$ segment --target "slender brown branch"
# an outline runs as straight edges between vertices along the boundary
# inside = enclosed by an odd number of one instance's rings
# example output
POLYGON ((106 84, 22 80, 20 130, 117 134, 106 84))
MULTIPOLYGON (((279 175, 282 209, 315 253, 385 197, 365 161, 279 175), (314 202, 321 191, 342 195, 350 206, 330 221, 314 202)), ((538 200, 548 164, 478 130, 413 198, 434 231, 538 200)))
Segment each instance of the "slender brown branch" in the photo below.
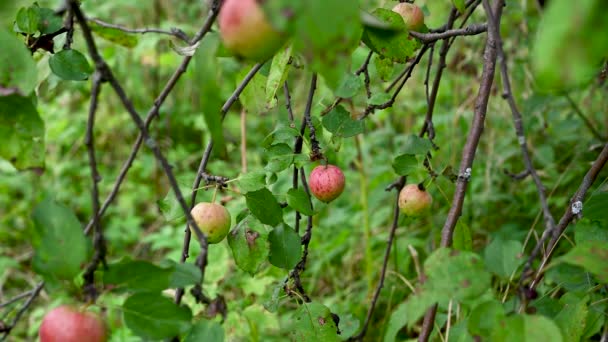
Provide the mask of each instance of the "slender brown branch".
POLYGON ((11 323, 7 326, 3 327, 3 334, 1 338, 0 337, 0 342, 5 341, 8 337, 13 328, 14 328, 21 318, 29 308, 33 302, 38 296, 45 284, 44 282, 39 282, 36 286, 32 291, 29 291, 29 297, 16 314, 11 323))
POLYGON ((438 33, 421 33, 413 31, 409 32, 410 35, 422 41, 423 43, 428 44, 434 42, 438 40, 443 40, 454 37, 459 36, 466 36, 477 35, 486 32, 488 27, 487 23, 483 23, 479 24, 472 24, 468 26, 463 28, 446 30, 446 31, 438 33))
POLYGON ((585 125, 597 140, 604 141, 608 140, 608 137, 603 135, 597 130, 595 126, 587 116, 586 116, 578 105, 571 97, 567 92, 564 96, 567 100, 574 111, 584 123, 585 125))
POLYGON ((387 242, 387 245, 384 256, 383 263, 381 270, 379 282, 376 288, 361 331, 356 335, 348 339, 348 341, 362 341, 366 333, 382 289, 383 287, 391 251, 396 230, 398 226, 398 222, 400 210, 397 204, 400 190, 402 189, 405 183, 405 177, 400 177, 399 182, 394 188, 397 194, 394 202, 393 219, 387 242))
MULTIPOLYGON (((181 77, 185 72, 193 56, 186 56, 172 75, 163 89, 154 101, 152 108, 148 112, 144 121, 147 128, 158 115, 161 107, 181 77)), ((143 142, 143 137, 140 132, 137 138, 126 161, 124 162, 112 188, 101 207, 99 213, 99 217, 103 216, 109 206, 118 194, 119 190, 131 167, 143 142)), ((190 43, 192 46, 200 40, 209 32, 218 14, 218 10, 212 10, 202 27, 190 43)), ((91 219, 83 231, 88 234, 93 227, 91 219)))
POLYGON ((385 109, 391 107, 395 102, 397 97, 400 93, 407 81, 411 76, 414 68, 420 61, 426 52, 429 48, 429 45, 424 45, 419 52, 415 59, 411 63, 406 70, 403 79, 402 79, 391 97, 391 99, 384 103, 377 105, 368 105, 360 119, 364 119, 378 109, 385 109))
POLYGON ((99 211, 99 194, 98 185, 100 178, 98 171, 95 153, 95 147, 94 132, 95 118, 98 105, 98 100, 101 89, 101 84, 103 80, 103 75, 97 71, 93 75, 92 80, 91 95, 86 132, 85 143, 87 147, 92 181, 92 189, 91 194, 92 200, 93 220, 93 227, 94 233, 93 238, 94 254, 83 275, 84 282, 83 287, 85 295, 89 301, 94 301, 97 297, 97 293, 94 282, 94 274, 100 262, 105 266, 106 245, 98 213, 99 211))
POLYGON ((533 290, 538 284, 544 273, 543 271, 546 264, 550 261, 556 246, 565 230, 575 217, 581 214, 583 210, 583 201, 589 189, 594 182, 600 172, 608 161, 608 143, 604 145, 602 150, 584 177, 579 187, 569 202, 570 204, 565 211, 554 230, 552 231, 551 238, 547 246, 547 252, 543 259, 534 279, 530 286, 533 290))
POLYGON ((89 18, 88 20, 102 27, 115 29, 126 33, 143 34, 150 33, 154 33, 172 36, 185 42, 189 44, 189 39, 185 32, 177 28, 171 28, 170 30, 166 30, 155 28, 140 28, 134 29, 125 27, 120 25, 108 23, 96 18, 89 18))
MULTIPOLYGON (((442 232, 441 247, 451 247, 454 229, 461 214, 466 190, 471 173, 473 163, 478 144, 483 130, 488 103, 494 77, 496 67, 498 38, 492 29, 488 33, 484 54, 484 62, 480 85, 476 100, 473 122, 465 144, 452 204, 448 213, 442 232)), ((426 342, 431 334, 438 305, 434 305, 425 315, 423 323, 423 327, 418 339, 419 342, 426 342)), ((484 0, 483 3, 486 13, 490 15, 495 12, 495 23, 499 27, 504 0, 496 0, 493 10, 488 1, 484 0)))

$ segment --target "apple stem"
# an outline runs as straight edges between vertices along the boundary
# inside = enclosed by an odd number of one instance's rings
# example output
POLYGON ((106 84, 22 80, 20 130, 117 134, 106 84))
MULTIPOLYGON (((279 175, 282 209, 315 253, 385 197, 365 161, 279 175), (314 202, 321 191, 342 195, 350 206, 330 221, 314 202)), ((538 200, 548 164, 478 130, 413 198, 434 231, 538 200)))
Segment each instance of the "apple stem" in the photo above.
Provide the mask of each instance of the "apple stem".
POLYGON ((422 182, 418 184, 418 189, 421 191, 425 191, 426 189, 424 185, 424 182, 422 182))
POLYGON ((215 203, 218 190, 218 186, 216 186, 214 190, 214 193, 213 194, 211 203, 215 203))

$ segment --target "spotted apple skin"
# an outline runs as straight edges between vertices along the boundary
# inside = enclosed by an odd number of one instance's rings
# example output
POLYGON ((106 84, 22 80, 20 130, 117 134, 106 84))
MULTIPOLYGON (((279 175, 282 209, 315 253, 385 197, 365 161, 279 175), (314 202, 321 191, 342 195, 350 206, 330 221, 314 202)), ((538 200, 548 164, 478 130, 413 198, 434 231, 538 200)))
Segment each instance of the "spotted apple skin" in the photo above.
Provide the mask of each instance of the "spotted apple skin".
POLYGON ((430 194, 419 185, 415 184, 409 184, 404 186, 399 195, 398 204, 402 213, 408 216, 417 217, 424 215, 429 211, 432 203, 432 198, 430 194))
POLYGON ((39 330, 39 337, 41 342, 104 342, 107 340, 106 329, 104 322, 98 315, 92 312, 89 312, 70 306, 65 305, 55 308, 45 315, 39 330))
POLYGON ((231 217, 229 211, 224 206, 215 203, 201 202, 196 205, 191 211, 191 215, 199 228, 207 237, 208 244, 215 244, 221 242, 227 235, 229 231, 231 223, 231 217))
POLYGON ((323 202, 328 203, 340 196, 344 189, 345 185, 345 176, 339 167, 329 164, 327 165, 321 165, 314 168, 311 173, 309 179, 309 184, 312 194, 318 199, 323 202))
POLYGON ((407 3, 400 3, 395 5, 392 10, 397 13, 400 14, 403 19, 408 30, 414 31, 418 31, 424 27, 424 14, 421 9, 417 6, 413 4, 407 3))
POLYGON ((258 62, 262 62, 273 56, 286 41, 286 36, 275 29, 270 23, 261 6, 263 1, 259 0, 224 0, 218 16, 219 34, 225 46, 238 57, 258 62))

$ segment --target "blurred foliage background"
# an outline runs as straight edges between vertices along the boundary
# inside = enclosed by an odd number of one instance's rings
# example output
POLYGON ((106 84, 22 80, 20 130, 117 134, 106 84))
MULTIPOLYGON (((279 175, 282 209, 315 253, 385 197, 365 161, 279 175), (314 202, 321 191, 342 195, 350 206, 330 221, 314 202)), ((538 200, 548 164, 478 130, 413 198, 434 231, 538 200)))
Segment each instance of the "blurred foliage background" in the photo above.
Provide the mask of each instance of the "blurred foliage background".
MULTIPOLYGON (((320 139, 329 160, 345 169, 347 184, 344 195, 316 215, 308 266, 303 275, 304 286, 311 297, 331 308, 347 323, 364 317, 376 284, 391 221, 394 195, 384 190, 396 177, 391 165, 406 134, 418 134, 427 108, 424 81, 428 58, 423 59, 393 108, 378 111, 365 120, 365 133, 351 139, 334 139, 327 131, 320 139)), ((33 287, 39 279, 30 268, 31 209, 47 195, 73 209, 83 224, 91 218, 90 179, 84 136, 90 90, 90 82, 62 82, 48 70, 48 54, 35 54, 41 76, 38 109, 46 125, 46 165, 43 172, 18 172, 6 161, 0 160, 0 302, 33 287)), ((606 136, 608 124, 606 84, 599 81, 563 94, 545 94, 535 89, 530 67, 531 49, 541 10, 534 0, 509 1, 503 19, 502 32, 516 99, 524 116, 524 125, 535 165, 547 189, 551 211, 559 218, 601 145, 581 119, 579 110, 606 136)), ((472 231, 471 249, 481 253, 495 237, 523 242, 530 231, 542 232, 544 224, 536 190, 530 177, 517 182, 505 172, 520 173, 524 168, 510 112, 501 94, 498 72, 481 143, 477 154, 459 226, 472 231)), ((155 260, 179 259, 185 224, 182 216, 167 217, 162 210, 170 191, 164 174, 148 149, 141 149, 117 198, 103 218, 110 261, 126 256, 155 260)), ((211 246, 205 288, 209 295, 223 294, 229 306, 225 329, 228 341, 280 341, 292 323, 293 300, 285 299, 277 315, 262 308, 286 273, 270 265, 253 278, 235 266, 227 242, 211 246)), ((458 38, 450 51, 435 110, 436 150, 430 163, 438 173, 450 166, 457 170, 472 116, 480 76, 485 35, 458 38)), ((390 311, 411 292, 404 279, 415 282, 416 274, 407 245, 413 245, 423 258, 438 245, 440 231, 451 203, 454 186, 446 177, 440 177, 427 187, 434 197, 432 216, 418 221, 401 219, 385 285, 369 334, 370 341, 384 336, 390 311)), ((200 83, 191 67, 163 106, 150 131, 158 138, 184 191, 188 194, 201 156, 210 136, 200 110, 200 83)), ((132 35, 138 42, 129 48, 98 39, 99 47, 140 113, 145 113, 181 59, 171 48, 168 35, 132 35)), ((150 27, 178 27, 192 36, 207 16, 200 1, 123 1, 83 1, 84 12, 104 21, 133 28, 150 27)), ((226 153, 215 153, 207 169, 211 173, 235 179, 241 172, 265 165, 262 142, 278 124, 288 122, 284 99, 279 95, 279 105, 268 113, 246 113, 246 166, 241 160, 241 106, 234 106, 225 119, 226 153)), ((107 86, 102 91, 95 130, 102 199, 108 193, 139 132, 115 96, 107 86)), ((11 334, 14 341, 34 339, 45 308, 64 300, 43 292, 25 321, 11 334)), ((221 97, 226 100, 251 66, 228 58, 221 58, 221 97)), ((293 69, 288 76, 297 120, 302 117, 310 76, 304 69, 293 69)), ((99 304, 108 308, 113 341, 135 340, 111 308, 120 304, 121 296, 101 296, 99 304)), ((416 1, 426 10, 428 27, 436 27, 446 23, 450 1, 416 1)), ((29 5, 27 0, 0 3, 2 25, 10 28, 17 8, 29 5)), ((321 82, 312 111, 315 117, 335 99, 331 91, 321 82)), ((225 191, 220 197, 234 217, 245 208, 244 197, 225 191)), ((272 190, 284 194, 291 184, 291 171, 281 173, 272 190)), ((353 68, 359 67, 369 52, 363 45, 353 53, 353 68)), ((380 82, 374 61, 370 68, 373 89, 378 91, 389 84, 380 82)), ((359 111, 364 108, 365 94, 358 94, 345 107, 359 111)), ((368 9, 393 6, 392 1, 372 0, 362 1, 368 9)), ((63 1, 39 0, 40 5, 57 9, 63 1)), ((486 21, 480 8, 469 22, 486 21)), ((199 192, 199 200, 210 199, 213 191, 199 192)), ((606 169, 596 189, 606 188, 606 169)), ((293 222, 293 212, 285 212, 287 222, 293 222)), ((79 33, 75 45, 85 49, 79 33)), ((392 72, 395 77, 403 68, 397 65, 392 72)), ((497 290, 506 283, 494 281, 497 290)), ((185 302, 195 304, 188 295, 185 302)))

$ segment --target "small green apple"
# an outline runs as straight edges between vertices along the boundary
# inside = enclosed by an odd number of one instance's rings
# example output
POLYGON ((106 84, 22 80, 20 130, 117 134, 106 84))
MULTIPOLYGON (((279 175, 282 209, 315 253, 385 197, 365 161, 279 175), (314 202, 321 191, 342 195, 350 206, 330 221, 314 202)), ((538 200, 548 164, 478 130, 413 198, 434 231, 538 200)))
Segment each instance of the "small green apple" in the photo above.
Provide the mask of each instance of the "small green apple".
POLYGON ((218 21, 220 31, 220 35, 225 46, 237 56, 241 58, 252 60, 258 62, 262 62, 273 56, 286 40, 286 35, 279 32, 272 26, 261 7, 262 0, 224 0, 219 14, 218 21))
POLYGON ((417 217, 427 213, 432 203, 432 198, 428 192, 424 188, 423 184, 409 184, 404 186, 399 195, 398 204, 401 212, 408 216, 417 217))
POLYGON ((231 218, 230 214, 226 208, 220 204, 204 202, 200 202, 191 210, 191 214, 195 222, 202 232, 207 235, 207 240, 209 244, 215 244, 221 242, 228 234, 231 224, 231 218))
POLYGON ((417 31, 423 28, 424 24, 424 14, 421 9, 417 6, 413 4, 407 3, 400 3, 394 6, 392 10, 397 13, 400 14, 403 19, 408 30, 413 31, 417 31))

